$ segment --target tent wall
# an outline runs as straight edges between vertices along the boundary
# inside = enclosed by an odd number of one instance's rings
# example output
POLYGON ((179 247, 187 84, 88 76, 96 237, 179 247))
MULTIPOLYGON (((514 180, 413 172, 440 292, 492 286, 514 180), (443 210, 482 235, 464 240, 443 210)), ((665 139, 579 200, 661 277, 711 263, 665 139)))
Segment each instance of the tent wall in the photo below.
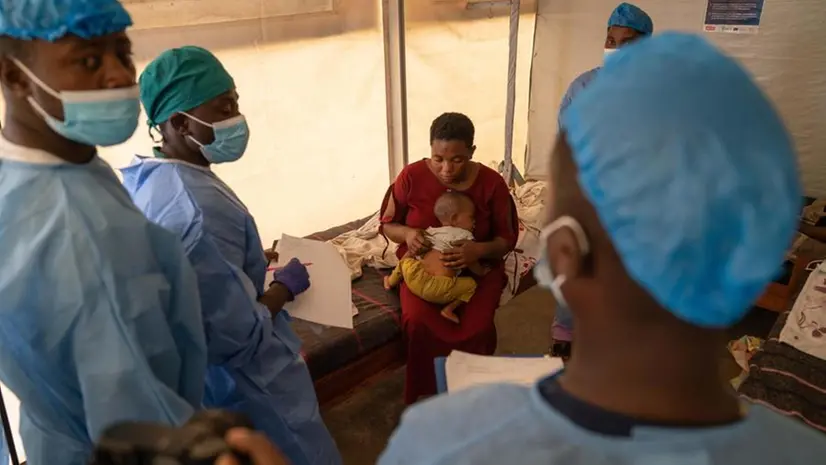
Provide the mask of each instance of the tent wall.
MULTIPOLYGON (((236 79, 243 109, 253 132, 248 152, 241 161, 215 168, 236 192, 255 216, 265 244, 284 232, 297 235, 309 233, 370 214, 377 209, 389 179, 384 53, 380 0, 139 0, 126 3, 136 22, 132 32, 139 69, 167 48, 193 43, 214 51, 236 79)), ((465 0, 405 0, 406 31, 407 99, 410 161, 429 155, 429 126, 434 117, 445 111, 466 112, 477 123, 477 159, 487 164, 503 159, 508 49, 508 7, 467 10, 465 0)), ((525 0, 521 32, 515 147, 525 147, 527 136, 528 83, 532 46, 535 0, 525 0)), ((147 154, 152 144, 144 127, 125 145, 105 150, 104 155, 115 167, 127 164, 133 153, 147 154)))
MULTIPOLYGON (((379 4, 376 0, 337 0, 327 3, 317 0, 191 0, 127 2, 136 24, 130 31, 139 73, 150 60, 168 48, 189 44, 200 45, 214 52, 234 77, 240 96, 240 105, 251 126, 251 142, 245 157, 235 163, 216 166, 215 171, 234 189, 256 219, 264 243, 268 245, 283 232, 299 236, 365 216, 377 209, 388 182, 384 53, 379 4)), ((144 124, 130 141, 123 145, 102 150, 103 156, 115 167, 125 166, 135 153, 149 155, 152 144, 144 124)))
MULTIPOLYGON (((759 33, 755 35, 709 33, 705 36, 742 61, 751 71, 782 113, 797 145, 803 180, 807 191, 815 195, 826 195, 826 62, 826 29, 821 25, 826 13, 826 2, 819 0, 766 0, 759 33)), ((556 133, 558 104, 569 83, 580 73, 600 65, 607 18, 619 0, 539 0, 531 82, 529 134, 528 174, 534 177, 546 177, 548 173, 548 159, 556 133)), ((679 30, 702 33, 706 4, 705 0, 637 0, 634 2, 652 15, 656 31, 679 30)))
MULTIPOLYGON (((454 111, 465 113, 472 119, 476 127, 476 152, 475 159, 487 165, 497 164, 503 159, 505 143, 505 117, 508 70, 509 22, 510 8, 507 4, 491 8, 466 9, 466 0, 405 0, 406 14, 406 34, 407 100, 409 139, 409 161, 413 162, 429 156, 429 130, 432 120, 443 112, 454 111)), ((519 46, 517 59, 514 146, 514 162, 522 171, 524 158, 523 152, 527 139, 528 92, 536 0, 522 0, 518 40, 519 46)))
MULTIPOLYGON (((387 108, 381 0, 123 0, 135 21, 130 30, 138 73, 152 59, 168 48, 184 45, 198 45, 213 50, 233 76, 252 132, 248 151, 239 162, 214 167, 216 172, 234 189, 256 219, 265 245, 283 233, 303 235, 370 214, 377 209, 389 181, 387 108)), ((488 165, 501 162, 505 145, 505 109, 508 69, 509 5, 468 8, 466 0, 405 0, 409 159, 413 162, 429 155, 429 128, 432 120, 443 111, 458 111, 468 114, 476 125, 476 159, 488 165)), ((522 149, 527 141, 528 90, 536 0, 523 0, 516 79, 515 164, 523 169, 522 149)), ((150 155, 153 142, 144 123, 126 144, 102 149, 100 154, 116 168, 128 165, 134 154, 150 155)))

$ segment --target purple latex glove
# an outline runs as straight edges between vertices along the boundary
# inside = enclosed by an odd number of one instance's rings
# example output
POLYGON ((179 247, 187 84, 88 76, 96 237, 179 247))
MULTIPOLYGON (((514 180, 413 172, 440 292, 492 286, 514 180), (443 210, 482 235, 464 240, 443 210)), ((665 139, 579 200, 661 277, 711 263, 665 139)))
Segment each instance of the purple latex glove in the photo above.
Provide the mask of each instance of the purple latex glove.
POLYGON ((307 290, 310 286, 309 274, 305 265, 300 262, 297 258, 293 258, 283 267, 276 271, 274 282, 279 283, 286 287, 292 296, 294 298, 307 290))

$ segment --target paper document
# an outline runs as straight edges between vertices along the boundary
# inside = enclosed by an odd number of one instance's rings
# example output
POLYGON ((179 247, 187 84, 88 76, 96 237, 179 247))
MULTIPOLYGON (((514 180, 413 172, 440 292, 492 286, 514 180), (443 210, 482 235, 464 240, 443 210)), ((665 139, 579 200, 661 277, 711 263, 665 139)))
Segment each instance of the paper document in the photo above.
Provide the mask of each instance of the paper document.
POLYGON ((475 355, 457 351, 453 351, 446 359, 445 370, 448 392, 452 393, 467 388, 485 384, 504 383, 530 385, 534 383, 540 378, 547 376, 561 369, 563 366, 561 358, 539 357, 504 357, 475 355))
POLYGON ((26 461, 26 455, 23 446, 22 440, 19 432, 20 410, 20 402, 14 394, 4 385, 0 383, 0 392, 2 396, 8 416, 9 422, 11 426, 14 443, 19 463, 26 461))
MULTIPOLYGON (((309 273, 311 286, 308 290, 284 306, 293 317, 324 325, 352 329, 354 316, 352 299, 351 272, 334 246, 329 243, 294 237, 285 234, 278 243, 276 250, 279 255, 278 267, 284 266, 293 258, 297 258, 306 265, 309 273)), ((273 271, 268 272, 266 287, 273 281, 273 271)))

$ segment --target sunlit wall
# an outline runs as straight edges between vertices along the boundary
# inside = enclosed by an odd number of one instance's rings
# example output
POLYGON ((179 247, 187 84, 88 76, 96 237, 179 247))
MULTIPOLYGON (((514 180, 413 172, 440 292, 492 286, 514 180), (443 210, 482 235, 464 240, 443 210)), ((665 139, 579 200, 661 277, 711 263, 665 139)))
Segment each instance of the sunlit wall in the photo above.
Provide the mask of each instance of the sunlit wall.
MULTIPOLYGON (((377 211, 388 182, 384 54, 380 0, 184 0, 180 1, 124 0, 136 23, 131 31, 138 71, 166 48, 192 44, 211 49, 234 77, 251 130, 250 148, 240 161, 214 167, 255 216, 265 245, 282 234, 304 235, 362 217, 377 211)), ((410 161, 428 156, 428 130, 432 119, 445 110, 468 113, 477 125, 477 159, 488 165, 503 158, 508 49, 508 8, 467 11, 465 1, 407 0, 407 65, 410 161)), ((520 32, 514 159, 521 168, 525 150, 528 87, 533 29, 533 1, 525 1, 520 32)), ((143 120, 136 134, 126 144, 101 150, 101 155, 116 168, 126 166, 135 154, 151 155, 152 143, 143 120)))
MULTIPOLYGON (((509 35, 509 6, 468 10, 465 2, 443 2, 431 0, 407 0, 406 5, 406 47, 410 162, 429 156, 429 127, 434 118, 444 111, 457 111, 465 113, 473 120, 477 131, 477 146, 476 159, 486 164, 497 163, 503 159, 505 143, 505 120, 509 35)), ((521 170, 524 166, 527 132, 529 83, 534 25, 535 1, 522 1, 518 43, 517 84, 513 157, 515 165, 521 170)))
MULTIPOLYGON (((368 215, 377 208, 388 181, 383 39, 376 0, 346 0, 335 2, 333 11, 324 11, 323 2, 314 1, 304 4, 269 1, 260 4, 289 9, 312 7, 317 13, 275 17, 275 11, 263 12, 274 16, 209 24, 221 10, 222 0, 200 0, 196 2, 184 2, 172 12, 186 16, 178 21, 196 25, 156 28, 169 23, 169 14, 151 14, 140 4, 130 5, 137 25, 132 33, 139 68, 167 48, 189 44, 200 45, 211 50, 219 57, 236 80, 242 111, 250 122, 251 138, 248 151, 239 162, 217 166, 215 170, 239 196, 255 217, 264 243, 269 244, 283 233, 302 235, 368 215)), ((149 154, 152 143, 144 126, 125 145, 103 150, 103 156, 116 166, 126 165, 134 153, 149 154)), ((221 13, 256 16, 255 11, 240 9, 221 13)))

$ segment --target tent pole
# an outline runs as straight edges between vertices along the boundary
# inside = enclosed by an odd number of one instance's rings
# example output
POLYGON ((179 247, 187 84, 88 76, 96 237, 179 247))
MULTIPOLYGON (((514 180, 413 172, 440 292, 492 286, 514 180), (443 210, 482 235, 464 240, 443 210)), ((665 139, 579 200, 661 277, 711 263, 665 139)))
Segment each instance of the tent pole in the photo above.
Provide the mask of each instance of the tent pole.
POLYGON ((382 0, 382 14, 385 60, 385 77, 388 147, 388 161, 390 181, 393 182, 398 174, 408 163, 408 138, 405 44, 405 11, 404 0, 382 0))
POLYGON ((503 176, 510 187, 513 183, 513 163, 512 158, 516 92, 516 76, 519 22, 520 16, 520 0, 511 0, 509 31, 509 50, 508 69, 505 126, 505 143, 503 176))

